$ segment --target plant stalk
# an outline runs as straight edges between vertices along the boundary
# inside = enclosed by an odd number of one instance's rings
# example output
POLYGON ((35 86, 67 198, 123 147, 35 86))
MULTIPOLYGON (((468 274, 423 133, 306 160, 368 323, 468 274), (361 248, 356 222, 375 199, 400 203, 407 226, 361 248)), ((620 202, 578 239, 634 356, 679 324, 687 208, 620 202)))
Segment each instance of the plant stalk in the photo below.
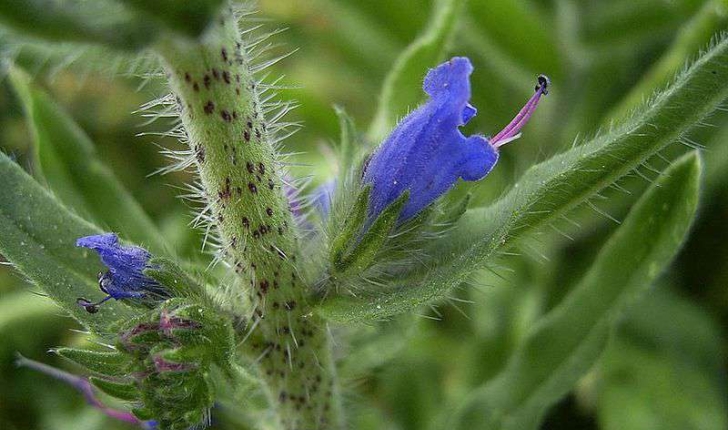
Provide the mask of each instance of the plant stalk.
POLYGON ((274 147, 276 124, 267 121, 264 114, 266 107, 260 100, 266 86, 255 79, 249 45, 242 37, 233 10, 227 7, 199 40, 168 39, 157 45, 173 92, 176 97, 181 120, 209 209, 207 218, 217 232, 221 254, 236 274, 234 286, 222 292, 234 312, 248 321, 246 329, 252 332, 240 349, 257 369, 282 429, 337 429, 342 427, 336 379, 325 322, 312 314, 308 305, 309 287, 297 274, 296 259, 298 252, 296 224, 283 188, 282 166, 274 147))

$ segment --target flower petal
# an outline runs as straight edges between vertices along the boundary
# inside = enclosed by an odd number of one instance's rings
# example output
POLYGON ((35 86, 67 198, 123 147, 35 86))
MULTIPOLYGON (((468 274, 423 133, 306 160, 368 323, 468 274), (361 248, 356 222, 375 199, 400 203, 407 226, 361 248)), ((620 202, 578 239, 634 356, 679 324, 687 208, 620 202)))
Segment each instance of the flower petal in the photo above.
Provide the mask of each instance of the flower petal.
POLYGON ((114 299, 137 298, 143 298, 147 296, 169 297, 168 292, 153 279, 143 274, 143 270, 147 267, 151 254, 142 247, 120 245, 117 234, 107 233, 106 234, 96 235, 79 238, 76 243, 77 246, 92 249, 98 253, 103 263, 108 267, 109 271, 101 276, 99 280, 103 291, 114 299))
POLYGON ((463 57, 457 57, 429 71, 424 81, 424 90, 430 97, 426 103, 404 118, 376 151, 366 168, 363 180, 365 184, 373 184, 369 209, 370 218, 374 218, 406 190, 410 190, 410 197, 400 216, 400 222, 411 218, 446 192, 461 178, 471 181, 480 179, 487 175, 498 160, 498 153, 483 136, 465 137, 458 128, 467 123, 478 111, 468 103, 471 95, 469 77, 473 70, 470 60, 463 57))

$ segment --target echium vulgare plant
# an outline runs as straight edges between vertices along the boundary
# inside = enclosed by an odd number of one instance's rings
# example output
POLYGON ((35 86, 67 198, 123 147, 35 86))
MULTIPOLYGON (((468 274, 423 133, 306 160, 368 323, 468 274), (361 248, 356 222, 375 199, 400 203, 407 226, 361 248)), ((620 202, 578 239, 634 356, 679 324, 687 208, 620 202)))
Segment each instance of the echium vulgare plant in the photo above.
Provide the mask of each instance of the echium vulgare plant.
POLYGON ((549 70, 535 70, 522 107, 504 128, 491 136, 463 130, 478 113, 471 101, 471 77, 478 75, 478 60, 444 56, 466 1, 438 0, 426 32, 400 55, 387 79, 370 132, 361 134, 343 109, 337 108, 341 133, 330 160, 335 174, 311 190, 301 186, 282 151, 284 141, 300 125, 282 120, 294 104, 276 99, 277 83, 260 74, 284 57, 263 59, 272 33, 263 33, 254 6, 221 0, 171 1, 110 0, 96 3, 29 1, 0 3, 0 21, 17 43, 60 42, 59 48, 100 45, 104 55, 88 57, 100 61, 113 52, 159 66, 170 93, 144 106, 153 115, 177 119, 171 134, 186 148, 162 150, 176 162, 161 172, 190 171, 193 175, 186 196, 198 205, 193 225, 202 229, 207 246, 216 249, 212 261, 178 252, 98 157, 86 136, 23 69, 22 55, 7 63, 7 77, 24 106, 36 140, 37 169, 42 169, 42 186, 7 155, 0 155, 0 252, 15 268, 83 326, 90 342, 52 350, 77 366, 71 372, 20 356, 18 364, 48 374, 77 388, 91 406, 115 420, 148 429, 228 428, 233 429, 341 429, 354 427, 365 406, 358 403, 349 380, 387 362, 404 342, 384 329, 352 341, 365 328, 416 324, 406 317, 443 303, 460 301, 459 290, 479 271, 508 256, 527 238, 552 227, 582 206, 598 208, 591 202, 609 188, 624 189, 617 182, 647 168, 657 175, 564 298, 529 329, 493 376, 472 386, 425 426, 436 428, 538 428, 547 410, 569 392, 604 352, 621 315, 642 296, 678 252, 695 215, 702 163, 687 134, 716 110, 728 95, 728 40, 720 35, 663 90, 604 132, 532 167, 502 195, 487 206, 471 205, 471 192, 497 165, 499 158, 542 112, 568 83, 548 80, 549 70), (668 150, 673 158, 663 172, 650 167, 654 157, 677 141, 691 150, 684 156, 668 150))

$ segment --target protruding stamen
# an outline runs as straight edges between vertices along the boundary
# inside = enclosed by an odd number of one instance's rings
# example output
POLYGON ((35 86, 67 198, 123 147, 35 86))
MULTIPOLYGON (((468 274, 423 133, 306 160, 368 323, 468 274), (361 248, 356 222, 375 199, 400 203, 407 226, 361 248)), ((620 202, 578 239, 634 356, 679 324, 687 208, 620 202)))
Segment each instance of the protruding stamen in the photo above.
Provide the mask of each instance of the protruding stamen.
POLYGON ((528 121, 538 105, 542 95, 547 95, 550 81, 546 75, 539 75, 534 95, 528 101, 510 123, 489 141, 496 149, 505 144, 514 140, 519 134, 520 130, 528 121))
POLYGON ((97 276, 98 282, 99 287, 101 291, 108 295, 98 302, 94 303, 85 298, 81 297, 76 300, 77 304, 85 309, 89 313, 94 314, 98 312, 99 306, 108 300, 112 298, 107 289, 107 287, 111 281, 111 277, 110 272, 99 272, 97 276))

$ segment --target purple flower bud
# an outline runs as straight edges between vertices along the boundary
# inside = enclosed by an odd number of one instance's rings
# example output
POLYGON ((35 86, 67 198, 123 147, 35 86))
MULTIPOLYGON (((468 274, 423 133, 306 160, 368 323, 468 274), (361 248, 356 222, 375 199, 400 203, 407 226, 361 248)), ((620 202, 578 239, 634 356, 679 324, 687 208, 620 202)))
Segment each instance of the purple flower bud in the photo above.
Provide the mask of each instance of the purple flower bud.
POLYGON ((322 218, 327 218, 330 212, 334 194, 336 189, 337 183, 336 179, 330 179, 317 187, 312 194, 312 202, 314 206, 319 212, 322 218))
POLYGON ((143 270, 148 267, 148 262, 151 257, 150 253, 142 248, 134 246, 126 246, 119 244, 118 235, 111 233, 78 238, 76 246, 92 249, 98 253, 103 263, 108 267, 108 271, 99 275, 99 287, 108 296, 96 303, 92 303, 85 299, 79 298, 78 303, 91 313, 97 312, 99 305, 112 298, 117 300, 122 299, 145 299, 160 300, 170 296, 167 290, 162 287, 158 282, 144 274, 143 270))
POLYGON ((468 181, 480 180, 490 172, 498 160, 498 148, 520 136, 519 131, 526 123, 535 109, 542 95, 547 93, 548 79, 544 76, 539 76, 536 92, 509 125, 491 139, 480 135, 464 136, 459 129, 475 116, 478 110, 468 103, 471 95, 469 77, 474 70, 467 57, 455 57, 428 72, 422 87, 429 97, 428 101, 403 119, 374 153, 365 169, 362 182, 372 185, 369 207, 369 218, 374 218, 399 197, 405 190, 409 190, 409 198, 400 215, 400 222, 410 219, 455 185, 459 178, 468 181))
POLYGON ((168 310, 164 309, 160 315, 159 329, 168 337, 173 338, 176 330, 194 330, 202 328, 202 325, 198 322, 176 316, 168 310))

